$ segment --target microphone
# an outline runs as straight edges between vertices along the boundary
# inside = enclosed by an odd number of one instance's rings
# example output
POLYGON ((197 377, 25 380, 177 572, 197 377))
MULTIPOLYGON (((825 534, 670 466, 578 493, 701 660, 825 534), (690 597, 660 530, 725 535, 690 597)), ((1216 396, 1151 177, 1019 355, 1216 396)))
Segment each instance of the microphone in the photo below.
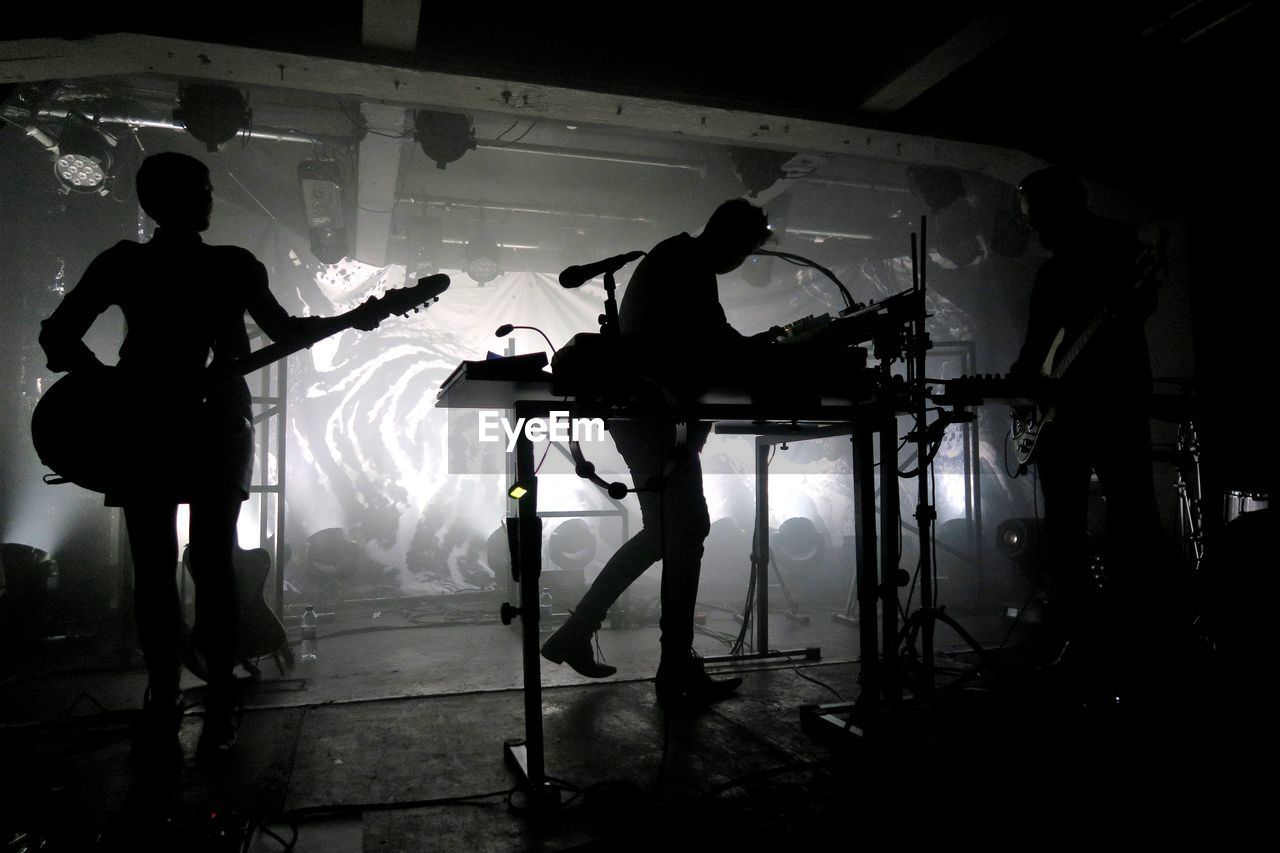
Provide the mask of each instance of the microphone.
POLYGON ((578 288, 590 280, 600 275, 616 272, 624 266, 636 260, 645 255, 644 251, 632 251, 588 264, 579 266, 571 266, 563 270, 559 276, 559 284, 565 288, 578 288))
POLYGON ((528 329, 538 332, 546 341, 554 355, 557 350, 548 337, 542 330, 536 327, 523 325, 504 324, 495 329, 495 336, 500 337, 505 337, 516 329, 528 329))

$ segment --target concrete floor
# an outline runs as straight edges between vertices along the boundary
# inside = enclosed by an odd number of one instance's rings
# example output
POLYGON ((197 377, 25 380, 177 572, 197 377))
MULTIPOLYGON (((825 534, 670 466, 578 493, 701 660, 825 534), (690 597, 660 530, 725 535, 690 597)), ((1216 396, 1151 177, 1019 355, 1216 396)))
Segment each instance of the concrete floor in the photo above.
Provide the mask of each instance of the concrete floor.
MULTIPOLYGON (((995 845, 1021 841, 1028 830, 1058 835, 1094 829, 1187 837, 1202 825, 1217 824, 1215 839, 1248 826, 1250 797, 1262 790, 1237 772, 1255 740, 1223 720, 1240 718, 1220 702, 1219 676, 1188 669, 1162 686, 1159 700, 1137 710, 1087 708, 1029 677, 1021 643, 1028 635, 995 618, 965 623, 988 649, 1010 641, 965 689, 895 714, 875 740, 802 729, 800 707, 855 698, 860 691, 856 625, 830 618, 842 605, 805 606, 809 623, 774 615, 770 643, 777 648, 821 647, 822 659, 716 665, 746 678, 738 696, 698 714, 664 714, 654 701, 651 678, 659 656, 656 626, 605 628, 599 645, 620 674, 597 683, 542 661, 547 769, 560 790, 561 808, 532 814, 503 758, 503 742, 524 735, 518 634, 495 619, 497 598, 474 596, 324 607, 318 666, 280 673, 267 661, 258 680, 245 682, 245 710, 237 752, 229 767, 211 775, 191 762, 199 727, 200 682, 187 681, 192 706, 182 731, 188 766, 159 791, 127 773, 130 724, 146 679, 109 620, 80 639, 47 640, 6 656, 0 693, 1 823, 7 842, 20 830, 45 840, 44 850, 144 849, 277 851, 570 850, 653 850, 668 845, 755 849, 883 838, 905 842, 976 835, 995 845)), ((946 629, 938 637, 940 685, 974 671, 978 660, 946 629)), ((699 651, 718 655, 739 625, 729 611, 707 606, 699 651)))

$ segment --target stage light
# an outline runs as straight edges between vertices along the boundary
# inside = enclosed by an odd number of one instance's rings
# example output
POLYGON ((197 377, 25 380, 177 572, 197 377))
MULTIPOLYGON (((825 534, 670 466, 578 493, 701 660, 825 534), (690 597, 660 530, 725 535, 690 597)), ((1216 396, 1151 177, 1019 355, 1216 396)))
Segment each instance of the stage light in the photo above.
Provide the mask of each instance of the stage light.
POLYGON ((63 192, 96 192, 102 195, 109 195, 113 172, 113 152, 117 144, 114 137, 100 130, 95 123, 76 113, 69 113, 65 121, 57 143, 58 155, 54 164, 54 171, 63 192))
POLYGON ((826 555, 826 538, 811 519, 803 516, 798 516, 786 519, 771 540, 771 549, 779 564, 789 568, 801 568, 821 565, 826 555))
POLYGON ((729 151, 733 171, 742 183, 750 198, 756 198, 759 192, 766 190, 785 175, 782 167, 795 156, 792 152, 772 151, 764 149, 731 147, 729 151))
POLYGON ((417 109, 414 113, 415 137, 425 154, 437 164, 437 168, 444 169, 448 163, 458 161, 467 151, 476 149, 475 135, 471 120, 466 115, 417 109))
POLYGON ((348 538, 343 528, 332 527, 320 530, 310 536, 306 542, 306 565, 308 569, 318 569, 326 574, 335 576, 354 574, 358 568, 360 559, 360 547, 358 543, 348 538))
POLYGON ((467 241, 464 252, 467 274, 481 286, 495 279, 499 274, 499 246, 482 228, 467 241))
POLYGON ((1037 556, 1042 546, 1043 534, 1043 526, 1041 520, 1034 518, 1012 518, 1004 521, 997 527, 997 541, 1002 553, 1008 558, 1016 560, 1030 560, 1037 556))
POLYGON ((587 523, 582 518, 573 518, 561 523, 552 533, 549 540, 549 557, 552 563, 562 569, 569 570, 585 568, 595 558, 597 551, 596 539, 587 523))
POLYGON ((174 121, 180 124, 194 137, 205 144, 209 152, 217 152, 221 146, 250 125, 252 114, 243 95, 239 90, 227 87, 190 84, 179 87, 178 105, 173 112, 174 121))
POLYGON ((29 600, 46 594, 57 588, 59 575, 58 564, 43 550, 30 545, 15 543, 3 543, 0 547, 0 594, 6 594, 14 599, 29 600))
POLYGON ((337 162, 329 160, 305 160, 299 163, 297 172, 310 238, 312 253, 322 263, 335 264, 348 255, 347 234, 342 202, 341 175, 337 162))
POLYGON ((488 566, 497 578, 503 576, 511 571, 511 554, 507 531, 504 525, 500 525, 489 536, 486 543, 486 554, 488 566))
POLYGON ((987 253, 986 245, 973 221, 972 209, 967 199, 964 181, 958 172, 950 168, 930 166, 912 166, 907 169, 907 181, 910 192, 925 202, 932 216, 930 254, 933 260, 945 268, 960 268, 970 266, 983 260, 987 253))

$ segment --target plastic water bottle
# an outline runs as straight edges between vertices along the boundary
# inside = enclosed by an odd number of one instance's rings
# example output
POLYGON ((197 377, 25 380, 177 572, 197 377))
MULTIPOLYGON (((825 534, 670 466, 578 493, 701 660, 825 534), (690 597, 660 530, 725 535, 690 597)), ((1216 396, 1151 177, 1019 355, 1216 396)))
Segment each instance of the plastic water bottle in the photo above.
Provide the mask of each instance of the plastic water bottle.
POLYGON ((318 618, 313 605, 307 605, 301 620, 302 636, 301 658, 303 662, 315 662, 318 658, 318 647, 317 632, 318 618))
POLYGON ((540 622, 549 623, 553 612, 553 600, 552 593, 550 588, 543 588, 542 592, 539 599, 539 614, 540 622))

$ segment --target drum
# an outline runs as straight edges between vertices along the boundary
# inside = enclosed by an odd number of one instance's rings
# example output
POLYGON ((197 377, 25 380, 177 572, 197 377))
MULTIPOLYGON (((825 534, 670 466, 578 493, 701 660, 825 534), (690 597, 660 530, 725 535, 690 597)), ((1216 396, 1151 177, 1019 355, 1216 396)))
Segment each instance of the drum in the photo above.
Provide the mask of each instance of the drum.
POLYGON ((1236 490, 1229 490, 1226 495, 1224 503, 1224 522, 1229 523, 1245 513, 1267 508, 1269 504, 1269 498, 1267 493, 1236 490))

